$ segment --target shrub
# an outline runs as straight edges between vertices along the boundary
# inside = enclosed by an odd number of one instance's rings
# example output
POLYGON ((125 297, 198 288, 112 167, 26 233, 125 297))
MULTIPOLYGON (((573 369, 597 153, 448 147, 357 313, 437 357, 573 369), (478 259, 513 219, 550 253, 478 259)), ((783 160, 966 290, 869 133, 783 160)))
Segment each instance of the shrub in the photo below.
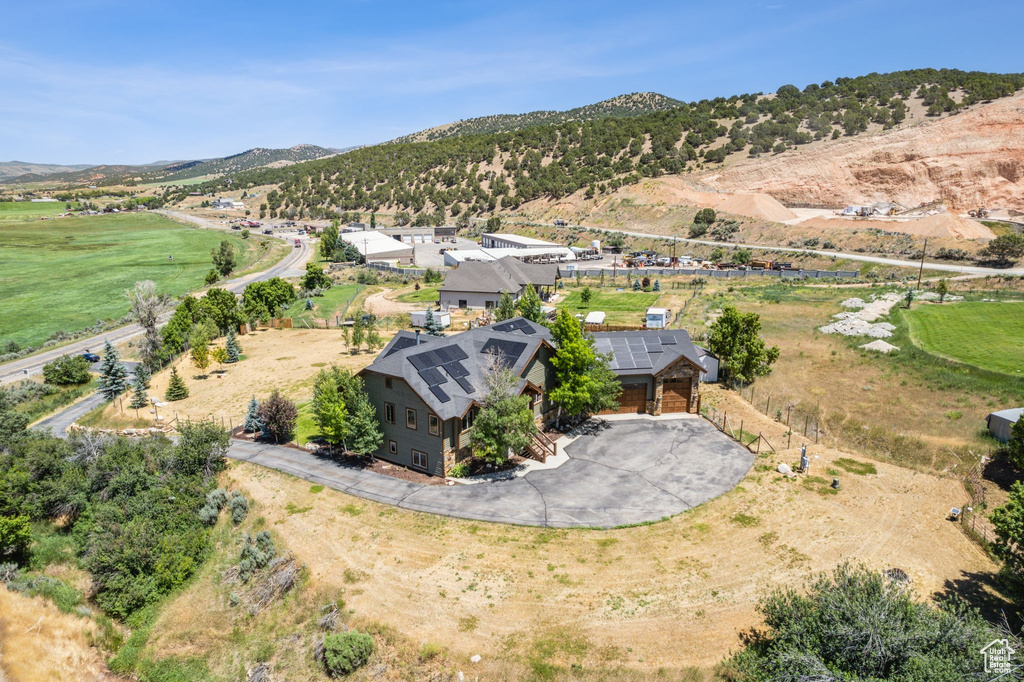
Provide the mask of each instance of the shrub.
POLYGON ((274 557, 276 552, 272 539, 267 531, 261 531, 254 536, 245 533, 242 538, 242 549, 240 553, 239 570, 239 577, 244 582, 248 582, 254 572, 268 565, 274 557))
POLYGON ((235 525, 239 524, 246 518, 249 507, 247 499, 240 492, 235 491, 230 498, 229 504, 232 520, 235 525))
POLYGON ((375 648, 375 643, 368 634, 356 632, 346 632, 327 635, 324 640, 324 665, 328 675, 334 677, 348 675, 367 663, 375 648))
POLYGON ((465 478, 469 473, 469 468, 467 462, 458 462, 449 469, 449 476, 455 478, 465 478))
POLYGON ((90 364, 84 357, 64 355, 43 366, 43 374, 45 383, 61 386, 82 384, 90 381, 91 377, 89 370, 90 364))
POLYGON ((7 561, 24 562, 28 556, 28 551, 32 541, 32 535, 29 516, 24 515, 15 516, 0 516, 0 561, 7 561))

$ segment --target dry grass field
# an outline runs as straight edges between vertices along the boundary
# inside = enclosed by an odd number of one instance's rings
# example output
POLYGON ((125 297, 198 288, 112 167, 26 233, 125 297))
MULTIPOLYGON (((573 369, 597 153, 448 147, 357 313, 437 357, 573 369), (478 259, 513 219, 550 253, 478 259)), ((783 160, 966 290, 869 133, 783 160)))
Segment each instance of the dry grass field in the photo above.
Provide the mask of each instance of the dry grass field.
MULTIPOLYGON (((726 652, 740 646, 740 634, 760 621, 754 609, 758 597, 774 586, 801 585, 808 576, 849 559, 881 569, 896 566, 908 572, 918 593, 926 597, 953 589, 970 576, 991 574, 996 566, 945 517, 946 510, 963 496, 959 482, 880 463, 875 474, 855 475, 835 463, 849 454, 812 444, 812 476, 790 481, 774 471, 778 462, 793 464, 799 455, 795 440, 793 449, 761 457, 741 485, 727 495, 663 523, 608 531, 539 529, 470 522, 406 511, 310 486, 308 482, 245 463, 232 464, 223 481, 253 497, 251 514, 308 567, 303 593, 257 619, 249 619, 230 607, 215 562, 161 614, 147 652, 156 657, 203 658, 217 676, 251 663, 256 642, 270 642, 271 662, 282 679, 316 678, 307 654, 289 643, 312 644, 305 623, 314 619, 319 602, 340 595, 350 611, 349 624, 378 633, 383 670, 375 659, 367 669, 377 680, 420 679, 438 668, 463 671, 482 680, 531 679, 647 679, 658 670, 662 679, 706 679, 726 652), (441 646, 440 658, 425 661, 416 653, 431 642, 441 646), (833 475, 841 477, 842 491, 834 492, 827 486, 833 475), (474 653, 483 656, 480 665, 467 662, 474 653)), ((755 413, 732 393, 710 389, 706 399, 746 420, 748 426, 780 444, 784 427, 755 413)))

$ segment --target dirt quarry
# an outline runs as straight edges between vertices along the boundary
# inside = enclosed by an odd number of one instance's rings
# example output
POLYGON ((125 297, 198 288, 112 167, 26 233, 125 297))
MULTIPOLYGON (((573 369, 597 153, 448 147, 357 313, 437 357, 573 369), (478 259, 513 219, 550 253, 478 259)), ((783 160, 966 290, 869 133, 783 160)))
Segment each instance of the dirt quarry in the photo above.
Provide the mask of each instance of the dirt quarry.
POLYGON ((759 218, 776 222, 782 222, 797 218, 797 214, 787 208, 776 199, 766 194, 740 194, 729 195, 713 205, 716 210, 737 215, 759 218))
POLYGON ((891 232, 897 232, 921 237, 961 239, 991 239, 996 236, 990 229, 981 223, 964 218, 956 214, 946 212, 915 219, 899 220, 873 220, 815 217, 794 224, 804 227, 820 228, 832 231, 844 230, 875 229, 891 232))
POLYGON ((875 135, 863 135, 819 147, 792 150, 778 156, 743 160, 728 168, 705 175, 701 179, 711 190, 767 193, 785 203, 836 206, 892 200, 911 207, 941 198, 953 211, 984 207, 1024 210, 1024 96, 1019 95, 979 106, 954 116, 875 135))

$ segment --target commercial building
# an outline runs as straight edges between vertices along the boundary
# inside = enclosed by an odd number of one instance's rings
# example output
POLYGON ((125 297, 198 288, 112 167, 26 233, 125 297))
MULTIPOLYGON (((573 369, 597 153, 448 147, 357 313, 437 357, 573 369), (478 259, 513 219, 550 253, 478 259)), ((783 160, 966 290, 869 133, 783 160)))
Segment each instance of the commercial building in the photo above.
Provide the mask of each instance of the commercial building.
POLYGON ((339 238, 354 245, 366 261, 392 261, 402 264, 414 264, 414 248, 410 245, 405 245, 401 242, 378 231, 366 230, 367 231, 345 232, 339 234, 339 238))

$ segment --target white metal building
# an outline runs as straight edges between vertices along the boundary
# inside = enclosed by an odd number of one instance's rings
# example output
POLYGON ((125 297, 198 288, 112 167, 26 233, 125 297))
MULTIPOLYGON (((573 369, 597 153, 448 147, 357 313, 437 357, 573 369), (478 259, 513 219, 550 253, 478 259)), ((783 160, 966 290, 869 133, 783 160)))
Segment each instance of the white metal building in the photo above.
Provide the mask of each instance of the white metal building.
POLYGON ((346 232, 339 234, 339 238, 354 245, 362 256, 368 261, 395 261, 402 264, 414 264, 414 248, 410 245, 406 245, 393 238, 374 230, 367 230, 358 232, 346 232))

